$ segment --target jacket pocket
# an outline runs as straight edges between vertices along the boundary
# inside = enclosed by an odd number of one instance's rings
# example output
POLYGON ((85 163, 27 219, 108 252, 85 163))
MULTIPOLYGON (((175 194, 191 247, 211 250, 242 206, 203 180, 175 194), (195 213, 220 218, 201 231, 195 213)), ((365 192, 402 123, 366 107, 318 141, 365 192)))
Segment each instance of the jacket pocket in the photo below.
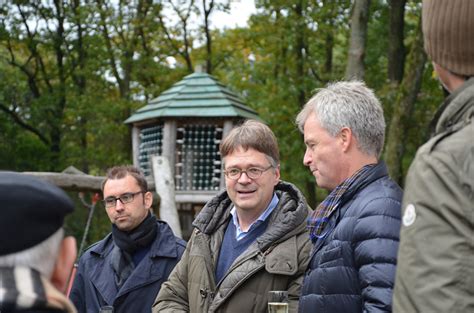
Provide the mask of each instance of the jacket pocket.
POLYGON ((335 262, 339 259, 342 263, 342 246, 338 246, 333 248, 326 250, 321 253, 321 255, 319 263, 320 266, 332 266, 339 265, 339 262, 335 262))

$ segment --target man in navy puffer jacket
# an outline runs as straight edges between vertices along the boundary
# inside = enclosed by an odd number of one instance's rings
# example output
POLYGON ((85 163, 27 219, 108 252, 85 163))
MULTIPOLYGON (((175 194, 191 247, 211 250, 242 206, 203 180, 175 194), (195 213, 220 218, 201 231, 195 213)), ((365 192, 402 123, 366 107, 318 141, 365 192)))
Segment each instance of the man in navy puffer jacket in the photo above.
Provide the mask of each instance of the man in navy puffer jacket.
POLYGON ((394 283, 399 236, 402 192, 399 186, 389 178, 386 165, 378 159, 383 148, 385 125, 382 107, 372 91, 361 82, 337 82, 321 90, 309 101, 298 115, 296 121, 304 136, 306 147, 304 158, 304 164, 309 167, 316 180, 318 186, 331 192, 316 209, 308 221, 313 246, 310 263, 304 280, 299 308, 300 312, 334 313, 341 312, 391 312, 391 300, 394 283))

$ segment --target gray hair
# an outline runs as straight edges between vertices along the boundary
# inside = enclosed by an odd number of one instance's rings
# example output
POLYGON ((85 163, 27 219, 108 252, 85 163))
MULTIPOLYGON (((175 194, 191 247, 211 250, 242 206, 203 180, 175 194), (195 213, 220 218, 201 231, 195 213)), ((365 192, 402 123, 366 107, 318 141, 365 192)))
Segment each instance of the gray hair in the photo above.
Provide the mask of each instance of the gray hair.
POLYGON ((46 277, 51 278, 62 239, 64 235, 64 231, 61 227, 55 233, 39 244, 28 249, 2 256, 0 256, 0 266, 6 266, 10 267, 15 266, 22 266, 34 269, 46 277))
POLYGON ((317 93, 307 102, 301 112, 297 115, 296 120, 299 130, 303 133, 305 123, 310 114, 314 112, 322 127, 332 136, 336 136, 344 126, 350 128, 357 140, 359 150, 369 155, 373 155, 379 158, 383 148, 385 133, 385 121, 382 106, 372 90, 367 87, 362 81, 342 81, 330 84, 326 88, 318 89, 317 93))

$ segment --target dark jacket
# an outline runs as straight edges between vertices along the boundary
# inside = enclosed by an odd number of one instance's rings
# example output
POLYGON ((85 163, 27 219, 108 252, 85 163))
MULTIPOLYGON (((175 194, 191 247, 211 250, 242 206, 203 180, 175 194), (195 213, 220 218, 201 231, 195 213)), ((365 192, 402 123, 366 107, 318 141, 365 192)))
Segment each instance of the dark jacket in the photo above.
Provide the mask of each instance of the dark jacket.
POLYGON ((175 312, 208 313, 212 312, 233 313, 267 313, 267 295, 269 290, 288 290, 291 313, 296 312, 303 275, 308 263, 311 245, 306 225, 306 220, 309 212, 305 199, 299 190, 289 183, 281 182, 274 189, 280 200, 271 215, 266 231, 239 256, 230 267, 219 284, 215 280, 216 263, 229 219, 232 204, 225 191, 219 194, 206 204, 193 223, 195 229, 183 257, 171 275, 168 282, 164 283, 153 308, 153 312, 175 312))
POLYGON ((165 222, 157 221, 157 236, 148 253, 138 265, 119 291, 115 283, 115 275, 111 265, 111 252, 115 244, 110 234, 86 251, 80 259, 77 272, 71 292, 70 298, 77 308, 79 313, 98 313, 101 306, 114 306, 114 313, 151 312, 151 307, 162 284, 166 280, 183 253, 185 248, 185 242, 174 235, 171 229, 165 222))
POLYGON ((328 231, 326 236, 318 241, 312 251, 310 264, 304 280, 300 302, 300 312, 311 313, 390 312, 392 293, 394 282, 399 237, 402 191, 398 185, 389 178, 385 164, 381 161, 365 178, 361 177, 349 191, 343 196, 341 204, 330 217, 324 232, 328 231))
POLYGON ((406 190, 403 200, 404 217, 400 240, 399 260, 394 297, 394 312, 448 312, 453 313, 474 312, 474 76, 447 98, 437 113, 432 124, 436 127, 432 138, 419 149, 407 175, 406 190))

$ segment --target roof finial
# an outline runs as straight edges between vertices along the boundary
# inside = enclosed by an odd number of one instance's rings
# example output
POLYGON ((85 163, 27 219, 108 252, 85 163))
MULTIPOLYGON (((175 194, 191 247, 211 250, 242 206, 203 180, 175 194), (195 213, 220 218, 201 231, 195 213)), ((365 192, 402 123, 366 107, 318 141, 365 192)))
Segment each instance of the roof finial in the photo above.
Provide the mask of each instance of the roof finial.
POLYGON ((195 69, 195 73, 203 73, 207 72, 206 67, 206 65, 202 63, 200 63, 196 65, 195 69))

